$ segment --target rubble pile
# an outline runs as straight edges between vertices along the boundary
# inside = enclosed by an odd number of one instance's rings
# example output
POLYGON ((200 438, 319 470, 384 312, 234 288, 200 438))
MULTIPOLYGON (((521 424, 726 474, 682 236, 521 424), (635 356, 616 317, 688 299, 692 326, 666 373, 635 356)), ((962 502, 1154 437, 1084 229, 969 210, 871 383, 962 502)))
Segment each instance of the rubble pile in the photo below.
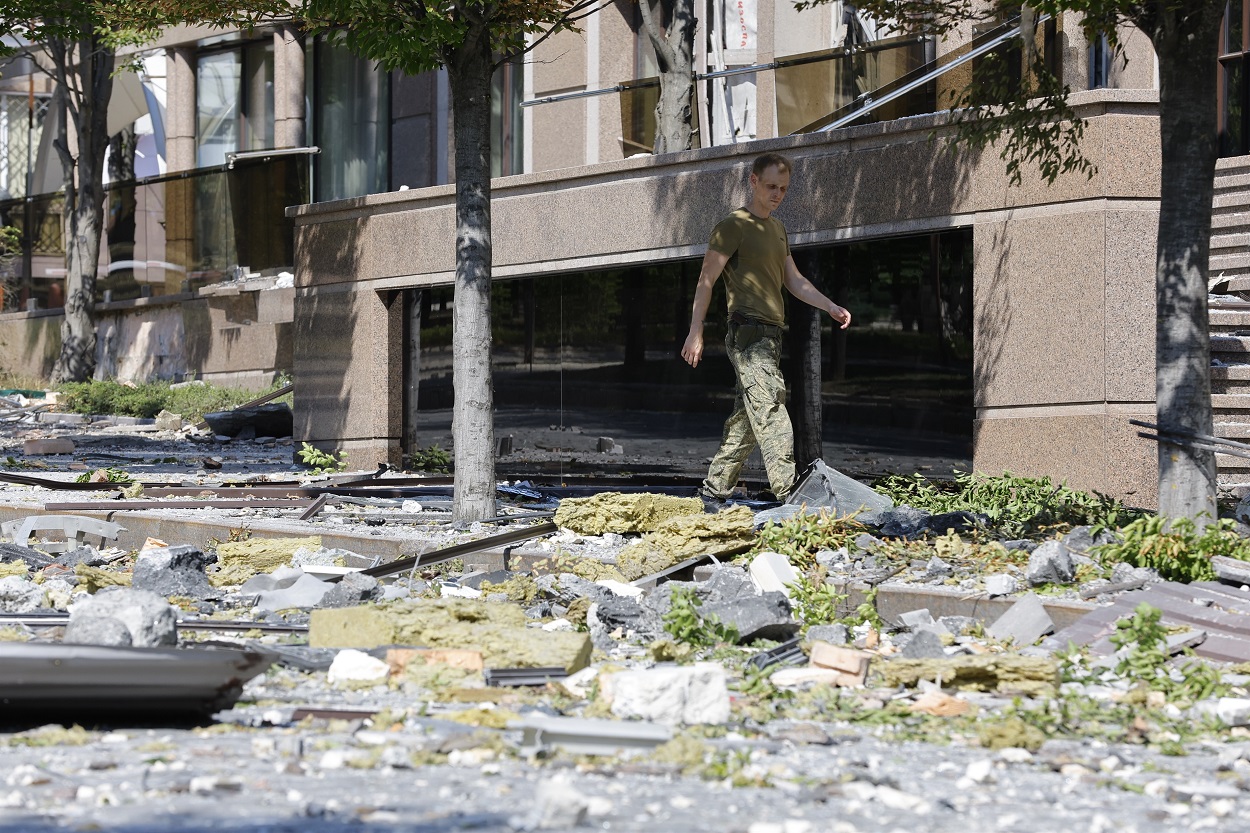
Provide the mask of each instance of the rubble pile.
POLYGON ((39 728, 3 735, 13 767, 0 808, 72 825, 103 811, 116 820, 158 802, 161 822, 201 812, 219 821, 279 824, 293 817, 427 829, 650 829, 779 831, 966 830, 998 789, 1005 806, 1085 792, 1066 825, 1109 830, 1104 813, 1127 831, 1182 818, 1195 829, 1233 830, 1250 803, 1250 590, 1220 581, 1166 582, 1157 571, 1104 557, 1126 537, 1065 521, 1030 530, 973 510, 910 507, 826 468, 788 507, 733 506, 709 514, 698 499, 647 493, 561 499, 552 525, 525 512, 457 531, 427 522, 398 502, 357 507, 389 513, 429 538, 408 560, 382 560, 367 534, 336 541, 324 519, 291 524, 289 535, 239 533, 219 542, 154 540, 132 550, 107 540, 58 542, 41 531, 0 547, 0 664, 66 651, 135 676, 134 687, 92 690, 51 663, 34 677, 0 676, 0 697, 14 696, 39 720, 69 717, 91 727, 74 735, 39 728), (95 705, 133 702, 146 709, 160 693, 164 709, 177 697, 216 728, 200 733, 97 728, 95 705), (57 715, 35 708, 34 686, 62 694, 57 715), (160 679, 175 678, 196 673, 196 690, 158 693, 160 679), (71 800, 54 800, 56 779, 74 780, 71 800), (164 662, 159 677, 135 665, 144 656, 164 662), (55 760, 36 754, 49 745, 68 750, 55 760), (918 778, 916 760, 941 760, 918 778), (429 794, 461 810, 434 810, 429 794), (708 803, 708 788, 734 792, 708 803))

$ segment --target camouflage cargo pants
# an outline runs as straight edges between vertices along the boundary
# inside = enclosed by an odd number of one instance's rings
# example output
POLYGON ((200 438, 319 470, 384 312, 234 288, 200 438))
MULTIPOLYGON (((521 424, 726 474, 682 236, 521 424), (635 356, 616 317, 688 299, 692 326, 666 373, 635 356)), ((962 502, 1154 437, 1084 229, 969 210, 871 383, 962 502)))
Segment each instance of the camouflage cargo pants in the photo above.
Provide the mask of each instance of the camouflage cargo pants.
POLYGON ((728 496, 737 482, 743 465, 756 446, 760 446, 772 492, 783 501, 793 487, 795 476, 793 429, 785 404, 785 383, 780 370, 781 327, 730 324, 726 339, 726 349, 737 379, 735 406, 725 425, 721 446, 712 460, 703 488, 706 493, 723 498, 728 496))

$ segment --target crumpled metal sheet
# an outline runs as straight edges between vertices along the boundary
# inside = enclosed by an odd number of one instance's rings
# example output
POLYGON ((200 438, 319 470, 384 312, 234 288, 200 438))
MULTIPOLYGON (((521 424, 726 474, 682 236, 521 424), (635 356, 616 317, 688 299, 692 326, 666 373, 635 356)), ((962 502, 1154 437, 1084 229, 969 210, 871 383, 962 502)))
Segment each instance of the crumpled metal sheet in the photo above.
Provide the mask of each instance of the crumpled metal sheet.
POLYGON ((252 649, 185 648, 125 648, 74 644, 29 642, 25 643, 0 643, 0 701, 7 716, 18 714, 52 714, 60 718, 100 715, 129 715, 144 717, 156 714, 206 714, 231 706, 239 697, 246 682, 264 672, 277 658, 268 651, 252 649))

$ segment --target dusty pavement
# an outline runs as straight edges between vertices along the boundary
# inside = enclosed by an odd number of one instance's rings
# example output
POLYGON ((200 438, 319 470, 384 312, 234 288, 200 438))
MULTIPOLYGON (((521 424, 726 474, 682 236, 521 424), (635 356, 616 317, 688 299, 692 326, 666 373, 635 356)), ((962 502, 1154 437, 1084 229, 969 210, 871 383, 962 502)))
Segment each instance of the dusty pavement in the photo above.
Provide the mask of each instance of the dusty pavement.
MULTIPOLYGON (((1196 645, 1199 656, 1166 661, 1169 646, 1152 642, 1149 617, 1133 624, 1140 643, 1109 659, 1095 651, 1053 654, 1042 637, 1139 593, 1172 593, 1210 619, 1208 649, 1241 650, 1215 616, 1250 618, 1239 584, 1199 590, 1096 557, 1097 531, 1086 528, 996 538, 979 518, 885 509, 863 527, 809 515, 757 531, 751 508, 731 508, 711 516, 674 498, 560 501, 559 532, 374 579, 362 574, 327 583, 350 567, 412 555, 540 523, 551 494, 501 493, 500 513, 519 519, 457 529, 435 491, 383 498, 348 494, 301 522, 302 506, 116 510, 124 484, 103 484, 96 492, 7 485, 0 496, 5 521, 59 502, 101 502, 82 514, 132 527, 119 538, 61 552, 37 539, 2 546, 0 646, 50 656, 73 638, 112 651, 266 651, 273 664, 243 686, 236 702, 199 717, 164 717, 143 709, 99 718, 92 707, 119 703, 115 680, 51 692, 63 702, 38 710, 25 696, 10 659, 0 661, 5 706, 0 771, 0 831, 340 831, 567 830, 776 832, 1250 830, 1250 666, 1207 660, 1197 629, 1171 625, 1166 637, 1196 645), (90 612, 89 600, 138 604, 144 594, 160 597, 142 623, 90 612), (551 681, 543 685, 493 685, 523 657, 551 681), (685 546, 720 554, 715 561, 656 578, 685 546), (804 577, 787 590, 787 561, 804 577), (143 552, 138 533, 162 533, 143 552), (275 544, 299 536, 303 551, 275 544)), ((185 482, 201 492, 225 481, 292 482, 289 441, 215 442, 136 426, 3 425, 0 471, 66 480, 109 464, 145 482, 185 482), (19 453, 26 438, 72 436, 74 454, 34 458, 19 453)), ((127 696, 152 696, 156 680, 180 680, 174 664, 127 696)), ((530 463, 565 460, 568 453, 534 447, 530 463)))

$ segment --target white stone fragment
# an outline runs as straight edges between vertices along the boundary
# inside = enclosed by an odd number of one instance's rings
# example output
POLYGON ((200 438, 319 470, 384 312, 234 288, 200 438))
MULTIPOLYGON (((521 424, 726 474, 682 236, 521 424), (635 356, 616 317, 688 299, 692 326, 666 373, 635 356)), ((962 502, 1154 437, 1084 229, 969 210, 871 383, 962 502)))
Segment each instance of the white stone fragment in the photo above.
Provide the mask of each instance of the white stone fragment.
POLYGON ((328 671, 328 680, 331 685, 343 682, 360 682, 379 681, 385 679, 389 672, 389 667, 387 663, 358 650, 346 649, 337 653, 328 671))
POLYGON ((597 677, 599 673, 598 669, 593 667, 586 667, 566 677, 561 683, 566 690, 574 697, 582 698, 588 696, 590 685, 597 677))
POLYGON ((0 579, 0 611, 15 614, 24 614, 33 612, 39 608, 44 598, 44 591, 42 587, 23 577, 12 575, 0 579))
POLYGON ((589 801, 573 785, 568 777, 557 777, 540 783, 536 791, 534 806, 526 817, 511 819, 511 826, 515 829, 526 831, 541 830, 563 830, 576 827, 585 823, 589 814, 589 801))
POLYGON ((608 589, 616 595, 633 598, 637 598, 643 594, 642 588, 610 579, 604 579, 594 583, 608 589))
POLYGON ((721 724, 729 720, 730 706, 725 670, 720 664, 704 662, 682 667, 668 667, 616 673, 603 678, 603 693, 610 698, 612 712, 616 717, 648 720, 667 725, 721 724))
POLYGON ((964 777, 977 784, 993 783, 993 770, 994 764, 992 760, 987 758, 974 761, 968 764, 964 777))
POLYGON ((1026 763, 1031 761, 1034 757, 1033 753, 1026 749, 1018 747, 1008 747, 999 751, 998 758, 1007 763, 1026 763))
POLYGON ((1221 697, 1218 702, 1216 708, 1216 714, 1223 723, 1228 726, 1241 726, 1250 725, 1250 698, 1243 698, 1221 697))
POLYGON ((789 585, 799 582, 800 575, 785 556, 772 552, 762 552, 751 561, 749 569, 750 576, 761 593, 772 592, 782 592, 788 599, 790 595, 789 585))

